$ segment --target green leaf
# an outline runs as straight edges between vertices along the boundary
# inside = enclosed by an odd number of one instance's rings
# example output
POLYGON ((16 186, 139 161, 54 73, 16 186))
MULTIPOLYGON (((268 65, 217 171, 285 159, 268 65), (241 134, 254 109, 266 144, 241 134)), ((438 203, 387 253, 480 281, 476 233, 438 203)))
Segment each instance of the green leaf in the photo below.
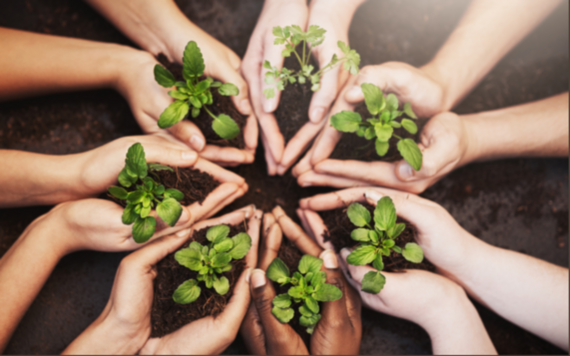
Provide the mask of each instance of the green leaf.
POLYGON ((195 107, 192 107, 191 114, 192 118, 197 118, 200 113, 200 109, 195 107))
POLYGON ((315 314, 304 305, 302 305, 299 307, 299 311, 301 315, 308 317, 313 315, 315 314))
POLYGON ((360 125, 358 125, 362 122, 362 118, 359 113, 350 111, 341 111, 331 117, 331 125, 339 131, 352 133, 357 131, 360 125))
POLYGON ((411 139, 406 138, 399 141, 397 147, 400 153, 405 160, 417 171, 421 169, 423 157, 422 153, 416 143, 411 139))
POLYGON ((128 192, 123 188, 115 186, 111 186, 108 190, 110 194, 116 198, 121 200, 125 200, 127 198, 128 194, 128 192))
POLYGON ((154 77, 157 83, 162 86, 166 88, 169 88, 175 85, 176 81, 174 76, 169 70, 158 64, 157 63, 154 67, 154 77))
POLYGON ((307 274, 309 272, 315 273, 319 272, 323 263, 323 260, 319 258, 309 255, 304 255, 300 260, 298 267, 299 272, 303 274, 307 274))
POLYGON ((369 234, 369 232, 370 230, 363 228, 359 228, 354 230, 351 232, 351 238, 356 241, 366 242, 370 241, 369 234))
POLYGON ((382 142, 378 140, 375 140, 375 148, 378 155, 382 157, 383 156, 388 152, 390 145, 388 142, 382 142))
POLYGON ((402 254, 405 259, 413 263, 418 263, 422 262, 424 257, 422 248, 417 244, 415 243, 407 243, 402 251, 402 254))
POLYGON ((374 127, 377 138, 378 141, 383 142, 388 142, 391 137, 392 137, 393 131, 393 127, 389 124, 376 124, 374 127))
POLYGON ((352 265, 366 265, 372 262, 376 256, 376 250, 375 246, 369 245, 361 245, 354 249, 347 258, 347 262, 352 265))
POLYGON ((203 257, 200 251, 194 248, 187 248, 181 249, 176 252, 174 257, 177 262, 181 265, 186 267, 194 271, 199 271, 203 267, 202 260, 203 262, 203 257))
POLYGON ((191 249, 196 250, 201 253, 202 249, 204 246, 200 244, 200 243, 196 241, 192 241, 189 245, 189 247, 187 248, 191 249))
POLYGON ((379 118, 380 122, 384 123, 385 124, 389 123, 389 122, 391 118, 390 112, 386 110, 387 111, 383 111, 379 118))
POLYGON ((371 272, 366 273, 362 281, 362 291, 373 294, 378 294, 383 288, 385 284, 385 277, 379 272, 369 271, 371 272))
POLYGON ((279 282, 281 279, 290 277, 290 272, 288 268, 284 262, 279 258, 275 258, 272 262, 267 269, 266 274, 267 278, 275 282, 279 282))
POLYGON ((373 245, 377 246, 379 242, 379 236, 378 232, 374 230, 370 230, 368 234, 369 240, 371 241, 373 245))
POLYGON ((181 304, 187 304, 191 303, 197 299, 200 295, 201 289, 198 285, 198 282, 194 279, 190 279, 181 284, 174 292, 173 297, 174 302, 181 304))
POLYGON ((387 95, 386 100, 386 110, 390 112, 391 112, 398 109, 399 105, 399 103, 397 97, 392 93, 391 93, 387 95))
POLYGON ((138 243, 143 243, 149 240, 155 232, 156 221, 154 217, 150 216, 143 218, 137 218, 133 226, 132 231, 133 239, 138 243))
POLYGON ((289 296, 296 299, 303 299, 305 296, 305 291, 303 286, 295 286, 290 288, 289 287, 288 294, 289 296))
POLYGON ((372 264, 374 268, 375 268, 379 271, 383 270, 384 266, 383 259, 383 255, 379 253, 378 253, 372 264))
POLYGON ((229 283, 228 279, 224 276, 214 279, 213 286, 216 291, 219 295, 225 295, 229 290, 229 283))
POLYGON ((127 201, 134 205, 134 204, 138 204, 142 202, 146 195, 146 193, 145 192, 141 190, 137 190, 129 193, 127 199, 127 201))
POLYGON ((391 121, 390 124, 392 127, 397 128, 401 128, 402 125, 399 123, 395 121, 391 121))
POLYGON ((398 246, 393 246, 392 249, 394 251, 401 254, 402 253, 402 249, 398 246))
POLYGON ((247 254, 251 246, 251 237, 246 233, 239 233, 232 238, 233 244, 233 248, 228 252, 232 258, 236 260, 241 259, 247 254))
POLYGON ((314 313, 319 313, 319 307, 318 303, 313 297, 309 296, 308 296, 304 299, 305 303, 305 306, 314 313))
POLYGON ((145 178, 147 174, 147 166, 144 149, 142 145, 137 142, 130 147, 126 155, 125 164, 127 173, 132 176, 136 176, 141 179, 145 178))
POLYGON ((240 129, 236 122, 230 117, 224 114, 221 114, 213 121, 212 126, 213 130, 222 138, 225 139, 230 140, 238 136, 240 132, 240 129))
POLYGON ((208 230, 206 234, 206 238, 211 242, 216 243, 220 242, 228 236, 230 232, 230 227, 226 225, 215 225, 217 226, 210 227, 208 230))
MULTIPOLYGON (((194 91, 195 95, 201 94, 209 88, 211 82, 207 79, 201 81, 195 86, 194 91)), ((205 103, 205 99, 204 101, 201 100, 202 103, 205 103)))
POLYGON ((193 108, 195 108, 199 109, 202 107, 202 103, 199 99, 198 97, 194 96, 189 96, 188 101, 189 99, 190 104, 192 104, 193 108))
POLYGON ((403 110, 405 114, 409 117, 413 119, 417 119, 417 117, 413 110, 412 109, 411 104, 408 102, 407 101, 404 105, 403 110))
POLYGON ((142 210, 141 208, 140 216, 141 218, 145 218, 149 215, 151 210, 151 206, 149 205, 147 206, 143 206, 142 210))
POLYGON ((292 303, 291 298, 288 294, 280 294, 275 297, 272 302, 274 307, 282 308, 286 308, 290 307, 292 303))
POLYGON ((280 322, 284 323, 288 323, 294 316, 294 311, 292 308, 288 308, 284 309, 277 307, 273 307, 272 309, 272 313, 280 322))
POLYGON ((376 134, 373 126, 371 127, 366 128, 364 136, 367 140, 370 140, 376 137, 376 134))
POLYGON ((156 210, 159 217, 166 223, 170 226, 174 226, 179 219, 183 211, 181 206, 179 202, 173 198, 167 198, 157 205, 156 210))
POLYGON ((342 293, 340 289, 333 285, 324 283, 313 295, 314 299, 318 301, 323 302, 335 301, 341 298, 342 297, 342 293))
POLYGON ((211 264, 214 267, 223 267, 228 264, 231 260, 231 256, 227 253, 220 253, 212 257, 211 264))
POLYGON ((168 188, 164 193, 164 197, 167 198, 173 198, 177 200, 178 201, 180 201, 184 199, 184 194, 180 191, 176 189, 172 188, 168 188))
POLYGON ((377 203, 374 213, 375 228, 376 228, 382 231, 385 231, 391 228, 395 225, 397 216, 395 207, 393 202, 391 198, 387 196, 383 196, 377 203))
POLYGON ((204 60, 200 49, 195 41, 190 41, 187 45, 184 51, 183 58, 183 76, 185 80, 190 80, 194 78, 200 77, 203 73, 205 68, 204 60))
POLYGON ((319 271, 318 273, 314 273, 310 280, 311 287, 312 286, 316 288, 322 284, 324 284, 326 280, 326 273, 323 271, 319 271))
POLYGON ((387 230, 387 233, 389 237, 393 239, 399 236, 404 230, 406 226, 404 223, 397 223, 395 226, 387 230))
POLYGON ((227 238, 217 243, 212 247, 218 252, 225 252, 229 251, 233 246, 234 244, 232 240, 233 239, 227 238))
POLYGON ((122 216, 122 222, 126 225, 127 225, 131 224, 137 220, 138 215, 134 210, 135 205, 129 204, 128 203, 124 210, 122 216))
POLYGON ((275 97, 275 93, 274 88, 265 88, 263 92, 266 98, 266 99, 270 99, 275 97))
POLYGON ((173 98, 179 100, 186 100, 190 97, 188 95, 176 90, 172 90, 168 92, 168 95, 173 98))
POLYGON ((368 83, 363 83, 361 86, 364 96, 366 105, 369 111, 372 115, 376 115, 386 107, 386 102, 383 94, 379 87, 375 85, 368 83))
POLYGON ((160 116, 158 122, 158 126, 163 129, 171 127, 183 119, 188 113, 190 107, 187 101, 178 100, 175 101, 166 108, 160 116))
POLYGON ((347 214, 349 219, 355 226, 360 227, 367 226, 371 220, 370 213, 367 208, 362 205, 358 203, 352 203, 347 210, 347 214))
POLYGON ((132 186, 133 184, 137 182, 138 178, 139 177, 134 177, 128 174, 126 167, 124 167, 119 174, 118 179, 119 183, 124 187, 128 188, 132 186))
POLYGON ((237 86, 231 83, 223 83, 218 90, 221 95, 228 96, 235 96, 239 95, 239 90, 237 86))
POLYGON ((314 314, 310 316, 301 316, 299 320, 300 325, 304 327, 308 327, 315 326, 321 318, 321 315, 319 314, 314 314))
POLYGON ((383 241, 383 246, 386 248, 392 248, 395 244, 394 240, 388 238, 383 241))
POLYGON ((172 172, 174 171, 171 167, 157 163, 148 163, 148 169, 152 170, 153 171, 162 171, 164 170, 172 172))
POLYGON ((410 133, 412 134, 416 134, 418 130, 418 129, 415 123, 412 121, 408 119, 403 119, 401 122, 402 126, 410 133))

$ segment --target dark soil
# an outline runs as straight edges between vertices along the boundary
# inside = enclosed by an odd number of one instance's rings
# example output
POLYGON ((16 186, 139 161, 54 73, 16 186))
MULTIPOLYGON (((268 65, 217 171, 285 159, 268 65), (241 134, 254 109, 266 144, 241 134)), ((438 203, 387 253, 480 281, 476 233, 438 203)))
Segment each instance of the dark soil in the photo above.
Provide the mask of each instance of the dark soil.
MULTIPOLYGON (((337 252, 344 248, 351 248, 359 244, 350 237, 351 232, 356 228, 349 220, 347 214, 347 208, 319 212, 327 229, 323 236, 325 241, 331 241, 337 252)), ((419 264, 408 262, 402 255, 392 251, 391 256, 384 256, 384 271, 389 272, 397 272, 406 269, 419 269, 431 271, 435 271, 435 266, 425 259, 419 264)), ((406 228, 396 239, 396 245, 402 248, 409 242, 416 242, 415 238, 417 231, 414 226, 399 217, 396 222, 406 224, 406 228)), ((374 206, 367 204, 363 204, 369 211, 372 217, 374 215, 374 206)))
MULTIPOLYGON (((215 115, 225 114, 231 117, 239 125, 241 132, 237 137, 231 140, 222 139, 212 128, 213 119, 205 110, 201 110, 199 115, 195 119, 189 114, 184 118, 195 123, 204 135, 206 139, 206 143, 222 147, 236 147, 240 149, 245 148, 245 143, 243 135, 243 128, 247 122, 247 117, 241 114, 235 107, 231 97, 221 95, 214 87, 211 91, 213 98, 213 104, 206 107, 215 115)), ((169 62, 167 58, 161 53, 156 59, 175 75, 176 80, 184 81, 182 74, 182 68, 181 64, 169 62)), ((207 77, 202 77, 201 80, 205 79, 207 77)))
POLYGON ((208 173, 191 168, 175 168, 174 172, 166 171, 161 171, 157 172, 163 185, 168 188, 174 188, 179 190, 184 194, 184 198, 181 202, 182 205, 187 206, 197 201, 202 204, 205 198, 216 188, 221 184, 213 178, 214 177, 208 173))
MULTIPOLYGON (((177 330, 191 322, 207 316, 216 316, 222 312, 233 294, 234 287, 245 267, 245 259, 231 261, 233 269, 223 274, 228 278, 230 285, 229 292, 222 296, 216 293, 214 289, 209 289, 200 281, 201 293, 197 300, 189 304, 184 305, 175 303, 172 299, 173 294, 180 284, 189 279, 196 278, 197 273, 179 264, 174 257, 174 251, 156 265, 157 275, 154 281, 154 296, 151 314, 151 337, 161 337, 177 330)), ((195 231, 191 239, 181 247, 186 249, 192 241, 196 241, 204 245, 210 243, 206 238, 207 228, 195 231)), ((245 224, 230 226, 230 236, 234 236, 238 233, 247 231, 245 224)))
MULTIPOLYGON (((284 138, 286 143, 298 132, 301 127, 309 121, 308 112, 313 93, 311 90, 311 84, 308 80, 305 84, 293 83, 295 84, 287 84, 284 91, 281 92, 281 96, 278 108, 274 112, 279 128, 284 138)), ((284 67, 297 72, 301 67, 296 57, 293 55, 284 59, 284 67)), ((315 59, 311 56, 310 64, 314 66, 314 72, 318 71, 318 65, 315 59)))
MULTIPOLYGON (((375 144, 375 140, 367 140, 363 137, 360 137, 355 134, 343 133, 341 138, 329 158, 338 159, 343 159, 357 160, 369 162, 376 161, 394 162, 403 159, 397 148, 398 139, 392 137, 389 142, 390 146, 388 151, 385 156, 380 156, 376 153, 375 144)), ((394 129, 394 133, 403 138, 411 138, 418 142, 419 140, 419 134, 427 121, 426 119, 419 119, 415 121, 418 128, 418 134, 412 135, 403 128, 394 129)), ((365 120, 371 116, 368 111, 365 104, 361 102, 355 109, 361 116, 365 120)))

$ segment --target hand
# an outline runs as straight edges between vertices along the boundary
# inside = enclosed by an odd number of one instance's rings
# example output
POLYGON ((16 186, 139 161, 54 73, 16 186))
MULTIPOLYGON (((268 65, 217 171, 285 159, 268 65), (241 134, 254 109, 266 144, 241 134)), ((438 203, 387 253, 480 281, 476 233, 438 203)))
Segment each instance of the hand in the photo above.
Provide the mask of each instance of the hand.
MULTIPOLYGON (((395 62, 390 62, 379 65, 363 67, 357 76, 351 77, 343 89, 332 109, 329 117, 341 111, 346 110, 352 111, 357 103, 362 102, 364 98, 360 85, 364 83, 371 83, 377 85, 384 93, 394 93, 398 98, 400 102, 410 102, 415 113, 422 118, 427 118, 449 109, 443 105, 445 91, 444 86, 434 79, 436 76, 431 74, 431 70, 427 66, 419 69, 403 63, 395 62)), ((328 158, 342 134, 328 123, 315 141, 312 148, 293 170, 293 174, 298 178, 304 173, 308 172, 320 162, 328 158)), ((350 180, 339 179, 339 184, 345 183, 345 187, 350 185, 350 180)), ((300 183, 310 183, 301 179, 300 183)))
MULTIPOLYGON (((149 338, 151 330, 150 312, 152 307, 153 293, 153 280, 156 275, 154 268, 159 261, 180 247, 191 235, 191 231, 183 231, 178 234, 167 236, 124 258, 119 267, 109 302, 98 319, 67 348, 63 353, 96 353, 113 354, 117 353, 144 354, 152 353, 185 354, 219 354, 233 341, 250 301, 247 281, 251 268, 246 269, 240 277, 235 287, 233 295, 223 312, 215 317, 206 317, 193 322, 174 332, 161 338, 149 338)), ((192 229, 197 230, 222 223, 227 224, 241 223, 247 216, 251 217, 248 232, 252 239, 252 247, 246 258, 247 264, 255 263, 259 233, 259 223, 262 213, 249 206, 221 217, 196 224, 192 229)))
POLYGON ((419 194, 453 170, 474 160, 474 142, 469 127, 469 121, 464 120, 456 114, 447 112, 435 116, 425 125, 419 136, 419 147, 423 155, 423 163, 420 171, 416 171, 403 159, 396 162, 384 162, 380 161, 370 162, 350 160, 326 159, 316 164, 313 169, 301 174, 298 179, 300 185, 325 185, 337 187, 349 187, 375 185, 393 188, 419 194))
MULTIPOLYGON (((257 128, 254 117, 250 116, 243 131, 246 144, 246 148, 242 150, 232 147, 220 147, 206 144, 205 138, 198 126, 189 120, 184 120, 166 130, 160 129, 157 123, 161 113, 175 100, 168 95, 169 89, 161 87, 154 79, 153 68, 158 63, 150 54, 138 51, 133 57, 129 63, 125 63, 116 84, 117 90, 126 98, 139 125, 145 133, 169 133, 185 145, 192 148, 205 158, 223 165, 234 165, 253 162, 253 158, 257 142, 257 128)), ((245 87, 246 96, 243 100, 247 101, 247 87, 245 87)), ((244 88, 240 88, 240 95, 241 95, 244 88)), ((243 79, 238 76, 245 86, 243 79)), ((236 85, 240 83, 232 82, 236 85)))
POLYGON ((248 83, 254 112, 258 118, 268 166, 268 172, 271 176, 277 172, 277 164, 281 161, 284 150, 284 139, 279 130, 275 117, 272 113, 277 107, 280 99, 280 92, 276 91, 274 99, 265 99, 263 91, 267 86, 264 81, 265 70, 262 66, 265 59, 278 68, 282 68, 284 58, 280 55, 283 47, 274 45, 273 26, 288 26, 295 24, 304 29, 307 25, 308 11, 306 0, 266 0, 257 24, 251 36, 242 66, 242 72, 248 83))

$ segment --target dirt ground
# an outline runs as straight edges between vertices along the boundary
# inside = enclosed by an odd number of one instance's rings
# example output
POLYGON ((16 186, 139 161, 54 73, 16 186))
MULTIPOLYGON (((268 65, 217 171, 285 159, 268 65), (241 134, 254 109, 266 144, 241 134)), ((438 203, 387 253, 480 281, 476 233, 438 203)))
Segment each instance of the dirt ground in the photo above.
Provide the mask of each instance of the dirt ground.
MULTIPOLYGON (((463 227, 483 240, 498 246, 515 250, 568 267, 568 159, 513 159, 473 164, 453 172, 423 194, 446 208, 463 227)), ((0 103, 0 148, 56 154, 63 154, 86 151, 122 136, 141 133, 127 104, 118 93, 110 90, 93 91, 53 95, 0 103)), ((117 267, 125 253, 78 252, 66 257, 60 262, 19 326, 5 352, 9 354, 58 354, 98 316, 107 302, 117 267)), ((350 44, 362 55, 362 66, 394 60, 421 66, 432 57, 454 27, 468 4, 467 0, 370 0, 356 12, 350 32, 350 44)), ((493 109, 548 97, 568 90, 568 2, 564 2, 545 22, 504 58, 482 82, 455 110, 461 114, 493 109)), ((84 2, 73 0, 0 1, 0 26, 45 33, 133 45, 84 2)), ((180 1, 179 5, 191 20, 242 56, 263 4, 261 0, 180 1)), ((431 354, 430 337, 419 327, 406 321, 367 310, 363 315, 364 331, 361 350, 362 354, 431 354)), ((234 168, 250 184, 250 191, 224 211, 252 203, 267 211, 278 203, 293 216, 298 199, 329 190, 322 188, 300 188, 289 174, 283 177, 267 177, 261 143, 254 164, 234 168)), ((484 307, 476 305, 499 354, 559 354, 563 351, 512 324, 484 307)), ((0 255, 4 254, 31 221, 47 211, 49 206, 14 209, 0 209, 0 255)), ((247 352, 239 337, 225 353, 239 354, 247 352)))

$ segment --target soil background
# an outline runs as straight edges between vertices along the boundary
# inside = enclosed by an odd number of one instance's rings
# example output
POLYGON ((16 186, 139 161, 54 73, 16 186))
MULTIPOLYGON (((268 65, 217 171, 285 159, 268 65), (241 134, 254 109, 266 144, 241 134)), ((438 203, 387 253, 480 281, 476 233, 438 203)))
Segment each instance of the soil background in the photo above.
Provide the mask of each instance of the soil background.
MULTIPOLYGON (((483 240, 498 246, 515 250, 568 267, 568 159, 512 159, 470 165, 453 172, 423 194, 446 208, 462 226, 483 240)), ((0 103, 0 148, 55 154, 83 152, 123 136, 141 133, 124 99, 111 89, 45 96, 0 103)), ((107 302, 117 267, 125 253, 76 252, 62 259, 18 327, 5 351, 9 354, 58 354, 99 315, 107 302)), ((349 33, 350 45, 362 55, 362 66, 396 60, 418 66, 428 62, 450 33, 469 4, 468 0, 369 0, 356 13, 349 33)), ((568 2, 566 1, 534 31, 498 64, 455 110, 460 113, 469 113, 498 108, 544 98, 568 90, 568 2)), ((123 35, 84 2, 73 0, 24 0, 0 2, 0 26, 51 34, 132 45, 123 35)), ((243 56, 263 4, 263 0, 222 0, 202 1, 178 0, 179 6, 196 24, 243 56)), ((362 354, 430 354, 432 349, 427 333, 413 323, 366 310, 363 314, 363 337, 361 349, 362 354)), ((267 177, 261 142, 254 163, 235 168, 236 172, 244 177, 250 186, 249 192, 224 211, 252 203, 267 211, 278 203, 293 217, 300 198, 329 190, 322 188, 299 188, 292 177, 267 177)), ((502 354, 561 354, 565 352, 514 325, 480 305, 476 305, 498 352, 502 354)), ((51 207, 31 207, 15 209, 0 209, 0 254, 4 254, 31 221, 51 207)), ((225 352, 238 355, 247 351, 239 337, 225 352)))

